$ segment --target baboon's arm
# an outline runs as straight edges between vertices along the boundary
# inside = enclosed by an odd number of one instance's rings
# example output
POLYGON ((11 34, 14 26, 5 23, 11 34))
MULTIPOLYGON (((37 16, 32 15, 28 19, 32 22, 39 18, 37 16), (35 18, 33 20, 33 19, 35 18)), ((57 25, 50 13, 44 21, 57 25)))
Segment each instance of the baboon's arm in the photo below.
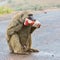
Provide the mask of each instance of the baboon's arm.
POLYGON ((36 28, 37 27, 31 27, 31 29, 30 33, 33 33, 36 28))
POLYGON ((18 32, 20 29, 21 31, 21 29, 23 25, 23 23, 22 23, 18 20, 14 22, 13 21, 13 26, 10 27, 10 29, 9 27, 7 31, 9 35, 11 35, 15 32, 18 32))

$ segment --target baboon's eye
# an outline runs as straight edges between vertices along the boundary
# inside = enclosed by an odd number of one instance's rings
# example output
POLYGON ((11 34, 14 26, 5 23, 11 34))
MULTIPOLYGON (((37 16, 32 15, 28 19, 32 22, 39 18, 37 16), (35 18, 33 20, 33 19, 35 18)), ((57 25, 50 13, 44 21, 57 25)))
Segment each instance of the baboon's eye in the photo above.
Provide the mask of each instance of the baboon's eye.
POLYGON ((28 16, 28 19, 35 21, 37 20, 32 16, 28 16))
POLYGON ((33 14, 28 14, 28 16, 33 16, 33 14))

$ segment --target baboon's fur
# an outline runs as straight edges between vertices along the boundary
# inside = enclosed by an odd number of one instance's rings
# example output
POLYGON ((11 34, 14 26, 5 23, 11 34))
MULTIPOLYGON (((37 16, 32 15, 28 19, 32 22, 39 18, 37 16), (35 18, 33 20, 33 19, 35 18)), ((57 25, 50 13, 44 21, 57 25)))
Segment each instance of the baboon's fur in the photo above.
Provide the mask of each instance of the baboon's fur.
POLYGON ((8 44, 11 51, 15 53, 23 53, 21 54, 26 53, 27 53, 27 50, 28 52, 31 48, 31 43, 32 45, 31 38, 31 34, 36 28, 29 25, 30 26, 24 26, 23 24, 26 17, 28 17, 28 14, 32 13, 30 12, 25 11, 25 12, 20 13, 16 14, 10 23, 7 29, 7 34, 6 32, 7 40, 8 44))

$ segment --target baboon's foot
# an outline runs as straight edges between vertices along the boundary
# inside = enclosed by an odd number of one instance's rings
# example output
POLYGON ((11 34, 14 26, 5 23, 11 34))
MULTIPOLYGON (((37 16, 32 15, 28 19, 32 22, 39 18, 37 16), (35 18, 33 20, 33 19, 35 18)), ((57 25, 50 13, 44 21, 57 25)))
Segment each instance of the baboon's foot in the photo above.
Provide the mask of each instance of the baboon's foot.
POLYGON ((13 54, 24 55, 29 55, 31 53, 27 52, 22 51, 24 52, 22 52, 18 51, 20 52, 11 50, 10 53, 13 54))
POLYGON ((26 51, 28 52, 40 52, 36 49, 30 49, 28 50, 26 51))
POLYGON ((22 55, 29 55, 31 53, 27 52, 22 52, 24 53, 16 52, 11 52, 11 54, 15 54, 22 55))
POLYGON ((11 54, 14 54, 14 51, 10 51, 11 54))

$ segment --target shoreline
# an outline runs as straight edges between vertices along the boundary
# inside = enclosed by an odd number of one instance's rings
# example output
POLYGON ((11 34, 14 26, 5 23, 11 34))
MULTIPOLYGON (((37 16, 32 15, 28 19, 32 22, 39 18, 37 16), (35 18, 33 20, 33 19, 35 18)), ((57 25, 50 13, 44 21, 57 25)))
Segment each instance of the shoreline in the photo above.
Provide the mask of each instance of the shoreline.
MULTIPOLYGON (((18 13, 22 11, 15 11, 9 14, 0 15, 0 21, 5 20, 11 19, 13 15, 14 16, 17 12, 18 13)), ((60 11, 60 8, 53 8, 49 9, 46 9, 38 11, 31 11, 35 14, 38 13, 36 14, 41 13, 46 13, 52 11, 58 11, 56 10, 60 11)))

